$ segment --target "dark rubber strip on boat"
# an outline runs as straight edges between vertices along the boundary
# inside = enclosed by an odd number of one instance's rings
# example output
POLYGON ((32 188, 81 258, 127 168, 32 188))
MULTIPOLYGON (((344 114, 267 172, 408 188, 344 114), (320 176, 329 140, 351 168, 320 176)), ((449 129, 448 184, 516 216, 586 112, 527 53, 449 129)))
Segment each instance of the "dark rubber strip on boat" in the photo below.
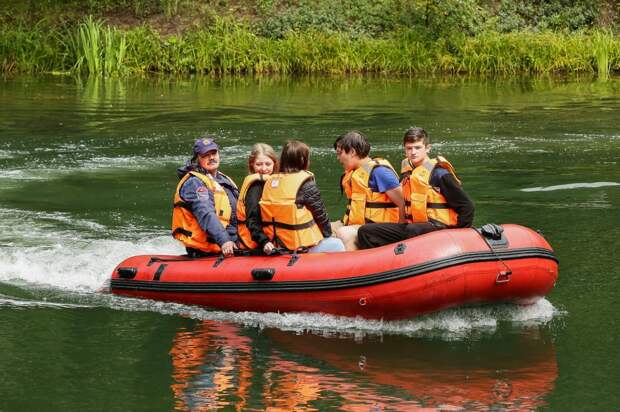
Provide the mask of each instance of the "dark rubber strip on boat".
POLYGON ((391 282, 417 276, 458 265, 483 262, 496 261, 500 258, 505 261, 517 259, 540 258, 558 261, 552 251, 542 248, 525 248, 506 251, 465 253, 442 259, 434 260, 423 263, 382 272, 360 276, 310 281, 283 281, 263 282, 259 281, 247 282, 157 282, 126 279, 111 279, 111 289, 135 290, 176 293, 225 293, 254 292, 302 292, 322 290, 332 290, 370 286, 382 283, 391 282))

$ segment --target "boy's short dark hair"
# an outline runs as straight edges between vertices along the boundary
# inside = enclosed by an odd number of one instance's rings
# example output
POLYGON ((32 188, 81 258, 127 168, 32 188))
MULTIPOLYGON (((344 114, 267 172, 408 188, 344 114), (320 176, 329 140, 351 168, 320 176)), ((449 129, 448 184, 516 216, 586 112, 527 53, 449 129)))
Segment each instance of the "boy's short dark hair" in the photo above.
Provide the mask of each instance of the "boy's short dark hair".
POLYGON ((351 131, 339 136, 334 143, 334 149, 337 150, 339 149, 347 153, 351 153, 351 150, 355 150, 358 157, 363 158, 368 157, 371 147, 366 136, 358 131, 351 131))
POLYGON ((403 145, 420 141, 422 141, 424 144, 426 146, 430 144, 430 139, 427 133, 423 128, 417 127, 411 127, 406 130, 403 139, 403 145))

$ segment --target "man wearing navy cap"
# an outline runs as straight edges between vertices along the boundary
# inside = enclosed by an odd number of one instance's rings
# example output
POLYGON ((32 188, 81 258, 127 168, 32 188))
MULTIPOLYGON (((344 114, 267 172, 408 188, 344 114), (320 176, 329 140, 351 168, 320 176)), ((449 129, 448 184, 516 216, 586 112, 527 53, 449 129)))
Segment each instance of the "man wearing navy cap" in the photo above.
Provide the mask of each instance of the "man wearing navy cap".
POLYGON ((236 206, 239 192, 233 180, 218 170, 220 163, 219 147, 212 136, 204 135, 193 144, 193 156, 184 167, 177 169, 180 180, 175 194, 172 224, 173 236, 184 244, 189 255, 195 257, 221 253, 227 256, 233 255, 237 236, 236 206))

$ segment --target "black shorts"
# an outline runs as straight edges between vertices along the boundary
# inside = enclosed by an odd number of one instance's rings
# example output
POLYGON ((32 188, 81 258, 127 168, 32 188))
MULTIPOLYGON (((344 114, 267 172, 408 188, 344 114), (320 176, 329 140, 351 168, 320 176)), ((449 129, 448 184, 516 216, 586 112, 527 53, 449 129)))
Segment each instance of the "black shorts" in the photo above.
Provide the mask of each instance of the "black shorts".
POLYGON ((381 246, 397 242, 426 233, 441 229, 441 228, 429 222, 415 223, 410 224, 404 223, 371 223, 363 225, 359 228, 357 235, 357 244, 360 249, 367 249, 381 246))

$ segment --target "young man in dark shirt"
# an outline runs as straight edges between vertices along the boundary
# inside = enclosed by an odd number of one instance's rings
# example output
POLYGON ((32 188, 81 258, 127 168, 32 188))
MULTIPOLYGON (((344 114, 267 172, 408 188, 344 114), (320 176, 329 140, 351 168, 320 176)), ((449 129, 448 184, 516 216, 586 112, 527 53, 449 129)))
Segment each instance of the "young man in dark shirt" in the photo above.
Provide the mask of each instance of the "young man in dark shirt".
POLYGON ((471 227, 474 215, 474 204, 462 188, 459 180, 451 164, 445 159, 439 156, 433 159, 428 157, 431 147, 429 137, 423 128, 410 128, 405 133, 403 140, 404 149, 406 157, 402 162, 401 173, 401 183, 405 197, 407 217, 409 223, 372 223, 361 226, 358 232, 357 244, 360 249, 364 249, 381 246, 440 229, 452 228, 471 227))

